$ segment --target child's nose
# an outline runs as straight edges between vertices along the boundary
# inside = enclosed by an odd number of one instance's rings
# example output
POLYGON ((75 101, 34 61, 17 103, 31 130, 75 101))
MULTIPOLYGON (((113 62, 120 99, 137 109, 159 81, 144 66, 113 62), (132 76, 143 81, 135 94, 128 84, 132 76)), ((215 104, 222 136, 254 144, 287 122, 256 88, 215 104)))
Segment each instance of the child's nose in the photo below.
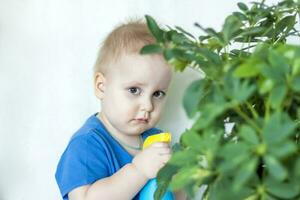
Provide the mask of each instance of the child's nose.
POLYGON ((141 103, 141 110, 149 112, 153 110, 153 104, 151 99, 147 98, 143 98, 143 99, 141 103))

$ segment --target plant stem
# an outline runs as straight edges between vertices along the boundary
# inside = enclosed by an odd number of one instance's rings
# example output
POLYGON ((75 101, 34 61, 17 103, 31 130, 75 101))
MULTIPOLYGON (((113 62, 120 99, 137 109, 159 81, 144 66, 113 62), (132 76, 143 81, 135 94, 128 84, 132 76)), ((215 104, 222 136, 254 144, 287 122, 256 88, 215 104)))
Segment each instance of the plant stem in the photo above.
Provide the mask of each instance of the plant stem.
POLYGON ((265 103, 265 119, 268 120, 269 120, 270 110, 270 103, 268 98, 267 101, 265 103))
POLYGON ((239 107, 235 107, 234 109, 247 123, 248 121, 248 125, 249 123, 258 133, 262 134, 262 131, 252 119, 242 111, 239 107))
POLYGON ((241 50, 245 50, 249 49, 253 47, 256 47, 257 45, 256 43, 255 45, 254 45, 249 46, 248 44, 248 46, 241 49, 241 50))
POLYGON ((249 105, 251 104, 248 102, 246 102, 247 107, 249 108, 254 118, 257 119, 258 118, 258 114, 254 108, 253 109, 253 105, 249 105))

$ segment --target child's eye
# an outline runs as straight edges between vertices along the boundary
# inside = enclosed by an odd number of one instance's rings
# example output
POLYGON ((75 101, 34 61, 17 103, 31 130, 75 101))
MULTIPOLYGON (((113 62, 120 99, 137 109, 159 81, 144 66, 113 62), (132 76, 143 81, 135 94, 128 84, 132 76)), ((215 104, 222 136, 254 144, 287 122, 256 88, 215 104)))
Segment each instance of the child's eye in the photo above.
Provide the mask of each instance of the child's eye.
POLYGON ((128 89, 129 92, 135 95, 139 95, 141 93, 141 89, 136 87, 132 87, 128 89))
POLYGON ((153 95, 157 98, 161 98, 166 95, 165 92, 161 91, 156 91, 156 93, 155 91, 153 95))

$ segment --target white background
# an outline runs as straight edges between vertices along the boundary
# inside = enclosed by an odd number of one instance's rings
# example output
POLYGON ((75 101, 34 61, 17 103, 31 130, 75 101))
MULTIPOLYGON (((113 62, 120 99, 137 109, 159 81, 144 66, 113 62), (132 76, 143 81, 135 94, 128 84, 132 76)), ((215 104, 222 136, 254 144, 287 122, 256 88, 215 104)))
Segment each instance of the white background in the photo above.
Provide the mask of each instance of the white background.
MULTIPOLYGON (((146 14, 150 14, 162 24, 178 25, 195 34, 200 34, 199 30, 192 25, 196 21, 204 26, 219 29, 223 23, 225 17, 238 8, 236 7, 237 0, 137 0, 113 0, 107 1, 95 0, 0 0, 0 200, 48 200, 61 199, 54 177, 57 163, 70 137, 84 122, 90 115, 100 110, 100 104, 93 93, 92 82, 92 69, 100 43, 109 31, 119 23, 131 17, 142 17, 146 14)), ((184 73, 176 74, 172 83, 167 106, 159 127, 171 131, 174 135, 174 141, 178 141, 179 135, 192 124, 187 118, 182 108, 181 102, 183 91, 192 80, 201 77, 197 73, 188 70, 184 73)), ((267 3, 278 2, 274 0, 267 0, 267 3)))

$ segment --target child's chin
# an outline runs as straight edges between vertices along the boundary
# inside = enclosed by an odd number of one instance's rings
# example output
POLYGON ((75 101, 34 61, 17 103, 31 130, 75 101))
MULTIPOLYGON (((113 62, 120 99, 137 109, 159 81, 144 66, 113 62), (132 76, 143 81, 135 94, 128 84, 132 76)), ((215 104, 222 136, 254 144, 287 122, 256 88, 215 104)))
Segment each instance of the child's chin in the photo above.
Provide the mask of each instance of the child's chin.
POLYGON ((138 125, 133 126, 135 127, 131 127, 130 132, 132 135, 138 135, 149 129, 148 126, 142 125, 144 126, 140 125, 136 126, 138 125))

